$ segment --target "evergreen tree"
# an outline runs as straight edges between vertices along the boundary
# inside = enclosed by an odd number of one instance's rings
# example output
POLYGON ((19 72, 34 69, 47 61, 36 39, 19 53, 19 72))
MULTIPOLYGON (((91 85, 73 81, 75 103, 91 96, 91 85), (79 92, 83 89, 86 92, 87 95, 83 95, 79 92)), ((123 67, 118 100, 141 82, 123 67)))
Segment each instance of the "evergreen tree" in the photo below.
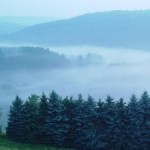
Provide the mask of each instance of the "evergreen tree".
POLYGON ((94 100, 91 96, 88 96, 88 100, 84 102, 83 107, 83 114, 82 112, 83 118, 84 123, 83 121, 83 123, 82 130, 80 131, 82 134, 78 140, 80 141, 80 149, 91 150, 91 149, 94 150, 97 144, 97 134, 96 129, 94 123, 95 123, 96 115, 97 115, 96 112, 96 104, 94 100))
POLYGON ((139 149, 140 147, 140 129, 141 119, 141 115, 139 113, 140 109, 139 111, 139 104, 137 99, 135 95, 132 95, 128 104, 127 110, 127 114, 129 118, 129 125, 128 123, 129 129, 130 135, 129 135, 131 140, 130 140, 129 145, 130 149, 129 147, 130 150, 136 149, 137 150, 141 150, 139 149))
POLYGON ((64 145, 69 148, 72 148, 74 144, 76 136, 76 122, 74 118, 76 117, 76 102, 73 98, 73 97, 68 98, 67 96, 63 101, 63 113, 66 117, 67 121, 66 119, 66 125, 67 123, 68 130, 65 135, 66 139, 65 137, 65 141, 64 145))
POLYGON ((62 104, 61 99, 58 95, 58 94, 53 91, 52 91, 50 95, 49 101, 48 104, 48 114, 46 120, 46 122, 44 126, 46 133, 47 137, 46 135, 46 143, 51 145, 54 146, 59 147, 63 145, 64 141, 64 129, 61 127, 63 127, 62 123, 63 119, 62 114, 62 104))
POLYGON ((23 111, 22 111, 23 113, 21 119, 22 117, 23 128, 24 134, 23 138, 23 142, 28 143, 36 143, 37 141, 37 136, 39 131, 38 130, 38 123, 39 125, 38 118, 38 104, 39 96, 35 95, 31 95, 25 103, 23 107, 23 111))
POLYGON ((103 113, 103 118, 105 126, 102 135, 103 133, 103 141, 104 139, 106 146, 105 144, 105 149, 113 150, 114 142, 115 134, 114 129, 115 131, 115 126, 116 110, 116 105, 114 101, 114 99, 109 96, 106 97, 108 98, 106 98, 104 107, 105 111, 103 113))
POLYGON ((97 127, 98 137, 99 141, 97 148, 97 149, 101 149, 104 150, 111 149, 109 150, 113 149, 114 139, 115 134, 114 131, 115 126, 114 125, 116 114, 116 106, 114 100, 109 96, 108 95, 105 101, 106 102, 103 102, 100 100, 97 105, 97 122, 95 124, 97 127))
POLYGON ((73 146, 77 149, 79 149, 83 148, 83 142, 82 144, 81 140, 83 137, 83 126, 85 125, 85 121, 84 117, 83 112, 84 101, 81 94, 77 97, 79 98, 75 101, 75 115, 73 119, 74 123, 74 137, 75 135, 74 140, 73 146))
POLYGON ((37 137, 39 142, 41 143, 45 143, 46 139, 46 133, 44 129, 44 126, 46 122, 46 118, 48 114, 48 99, 44 93, 43 93, 40 99, 40 101, 38 111, 38 137, 37 137))
POLYGON ((97 143, 95 147, 95 150, 100 150, 98 149, 102 150, 104 149, 106 144, 105 143, 103 139, 104 139, 103 131, 105 127, 104 116, 105 108, 104 106, 105 104, 100 98, 98 102, 97 101, 96 112, 96 116, 94 125, 96 129, 96 138, 93 140, 97 141, 97 143))
POLYGON ((10 106, 10 111, 8 117, 8 124, 6 129, 6 133, 9 138, 16 141, 21 141, 21 140, 24 135, 23 136, 22 121, 22 114, 23 102, 17 95, 16 98, 13 102, 11 108, 10 106))
POLYGON ((128 150, 129 148, 129 144, 131 140, 129 134, 130 136, 129 131, 129 119, 127 113, 127 108, 125 104, 123 99, 120 99, 118 103, 117 101, 116 108, 116 113, 114 125, 114 138, 113 136, 112 142, 113 144, 111 149, 120 150, 128 150))
POLYGON ((141 130, 140 139, 140 150, 146 150, 150 149, 150 98, 147 92, 145 91, 142 95, 140 101, 139 100, 140 106, 140 112, 141 122, 140 126, 141 126, 140 132, 141 130))

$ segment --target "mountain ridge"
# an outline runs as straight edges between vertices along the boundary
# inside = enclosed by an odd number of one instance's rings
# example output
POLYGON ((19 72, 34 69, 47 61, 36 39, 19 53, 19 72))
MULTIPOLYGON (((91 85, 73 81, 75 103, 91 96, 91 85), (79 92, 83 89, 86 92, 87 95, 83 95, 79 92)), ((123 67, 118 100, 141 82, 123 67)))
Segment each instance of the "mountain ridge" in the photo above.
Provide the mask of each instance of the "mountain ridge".
POLYGON ((59 46, 90 45, 106 47, 118 47, 125 48, 146 49, 150 48, 149 40, 150 30, 150 10, 144 10, 146 11, 139 10, 141 11, 116 11, 100 12, 79 16, 72 18, 45 23, 34 25, 9 35, 2 39, 12 43, 19 43, 40 44, 52 46, 59 46))

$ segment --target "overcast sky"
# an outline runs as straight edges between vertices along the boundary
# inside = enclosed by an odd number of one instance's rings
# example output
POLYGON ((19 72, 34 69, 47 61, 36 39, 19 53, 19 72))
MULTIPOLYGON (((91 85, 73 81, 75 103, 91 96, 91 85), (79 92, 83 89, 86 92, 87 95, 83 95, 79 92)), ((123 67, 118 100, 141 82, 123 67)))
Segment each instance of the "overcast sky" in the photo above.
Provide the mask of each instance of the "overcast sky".
POLYGON ((0 15, 3 16, 40 16, 59 17, 70 17, 75 16, 86 13, 103 11, 114 10, 118 10, 123 9, 127 10, 144 9, 149 9, 150 7, 150 0, 0 0, 0 15))

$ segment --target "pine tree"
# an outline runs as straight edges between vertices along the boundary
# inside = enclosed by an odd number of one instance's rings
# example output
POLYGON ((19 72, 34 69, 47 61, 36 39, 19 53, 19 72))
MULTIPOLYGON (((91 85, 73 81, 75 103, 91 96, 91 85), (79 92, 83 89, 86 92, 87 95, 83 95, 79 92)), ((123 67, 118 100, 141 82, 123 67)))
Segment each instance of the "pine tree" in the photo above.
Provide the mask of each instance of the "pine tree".
POLYGON ((120 99, 118 103, 117 101, 116 108, 116 113, 114 125, 114 136, 112 140, 112 142, 113 144, 111 149, 122 150, 128 150, 130 146, 129 147, 130 139, 131 141, 129 134, 130 136, 129 131, 129 119, 127 113, 127 108, 125 104, 123 99, 120 99))
POLYGON ((39 96, 35 95, 31 95, 25 103, 23 107, 22 113, 23 112, 21 119, 22 117, 22 121, 23 125, 22 125, 24 133, 23 140, 23 142, 28 143, 36 143, 37 141, 37 136, 39 131, 38 130, 38 104, 39 96))
POLYGON ((141 119, 141 115, 139 113, 140 109, 139 111, 139 104, 137 99, 135 95, 132 95, 128 104, 127 110, 127 114, 129 118, 129 125, 128 123, 129 129, 130 135, 129 135, 131 140, 130 140, 129 145, 130 149, 129 147, 130 150, 136 149, 137 150, 141 150, 139 149, 140 145, 140 129, 141 119))
POLYGON ((63 119, 62 114, 62 104, 61 99, 58 95, 58 94, 53 91, 52 91, 50 95, 50 96, 48 104, 48 114, 46 120, 46 122, 44 126, 46 133, 46 143, 51 145, 54 146, 59 147, 63 145, 64 141, 64 131, 62 127, 62 123, 61 125, 63 119))
POLYGON ((46 122, 46 118, 48 114, 48 99, 44 93, 43 93, 40 99, 40 101, 38 111, 38 133, 37 137, 38 135, 37 139, 38 137, 38 142, 43 143, 45 143, 46 139, 46 133, 44 129, 44 126, 46 122))
POLYGON ((97 144, 97 134, 96 129, 94 125, 96 117, 96 104, 94 100, 91 96, 88 96, 88 100, 84 102, 83 107, 83 114, 82 112, 83 118, 83 122, 84 120, 82 128, 80 135, 82 132, 82 136, 78 139, 80 142, 80 149, 91 150, 91 149, 94 150, 97 144))
POLYGON ((142 95, 140 100, 139 102, 140 106, 139 106, 140 108, 141 125, 140 123, 141 126, 140 141, 141 141, 140 144, 140 150, 146 150, 150 149, 150 98, 147 92, 145 91, 142 95))
POLYGON ((98 141, 96 146, 95 149, 97 150, 101 149, 99 150, 105 150, 106 145, 106 141, 104 139, 105 135, 104 130, 105 132, 105 110, 106 112, 105 108, 105 104, 100 98, 99 101, 98 101, 96 109, 97 115, 96 119, 95 124, 97 135, 96 140, 98 141))
POLYGON ((75 132, 76 127, 75 126, 76 123, 74 119, 76 116, 75 110, 76 108, 76 103, 74 99, 73 98, 73 97, 68 98, 67 96, 63 101, 63 115, 64 115, 66 119, 67 131, 65 134, 65 141, 64 145, 65 147, 72 148, 74 144, 75 138, 76 137, 75 132))
POLYGON ((23 135, 22 122, 22 114, 23 102, 17 95, 16 98, 13 102, 11 108, 10 106, 10 110, 8 118, 8 125, 6 129, 6 133, 9 138, 16 141, 21 141, 23 136, 25 135, 23 135))
POLYGON ((114 140, 113 142, 115 136, 114 129, 115 131, 115 127, 114 124, 115 126, 116 110, 116 105, 114 101, 114 99, 109 96, 106 97, 108 98, 106 98, 104 107, 105 111, 103 113, 103 118, 105 126, 102 135, 103 133, 103 140, 105 141, 106 145, 105 144, 105 149, 109 149, 109 150, 113 149, 114 144, 114 140))
POLYGON ((75 115, 73 119, 74 121, 74 133, 75 137, 74 138, 74 142, 73 146, 77 149, 81 149, 83 148, 83 144, 82 144, 81 140, 83 137, 83 126, 85 125, 85 121, 84 117, 83 112, 84 101, 81 94, 77 97, 79 98, 75 101, 75 115))

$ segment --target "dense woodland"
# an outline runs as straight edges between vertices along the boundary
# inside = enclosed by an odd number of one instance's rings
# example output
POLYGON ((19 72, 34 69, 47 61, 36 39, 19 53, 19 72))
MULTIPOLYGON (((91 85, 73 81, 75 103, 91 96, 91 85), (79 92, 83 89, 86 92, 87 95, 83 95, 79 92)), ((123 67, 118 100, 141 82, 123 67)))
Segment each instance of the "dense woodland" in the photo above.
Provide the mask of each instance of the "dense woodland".
POLYGON ((6 133, 9 138, 15 141, 26 143, 37 143, 59 147, 63 147, 76 149, 81 150, 150 150, 150 98, 147 92, 144 92, 140 98, 138 98, 134 95, 132 95, 129 102, 125 103, 124 99, 116 100, 109 96, 104 100, 95 100, 89 95, 86 101, 80 94, 77 98, 71 97, 61 98, 56 92, 52 91, 48 97, 44 93, 40 96, 32 95, 25 101, 18 97, 14 100, 10 109, 8 120, 8 125, 6 129, 6 133))

